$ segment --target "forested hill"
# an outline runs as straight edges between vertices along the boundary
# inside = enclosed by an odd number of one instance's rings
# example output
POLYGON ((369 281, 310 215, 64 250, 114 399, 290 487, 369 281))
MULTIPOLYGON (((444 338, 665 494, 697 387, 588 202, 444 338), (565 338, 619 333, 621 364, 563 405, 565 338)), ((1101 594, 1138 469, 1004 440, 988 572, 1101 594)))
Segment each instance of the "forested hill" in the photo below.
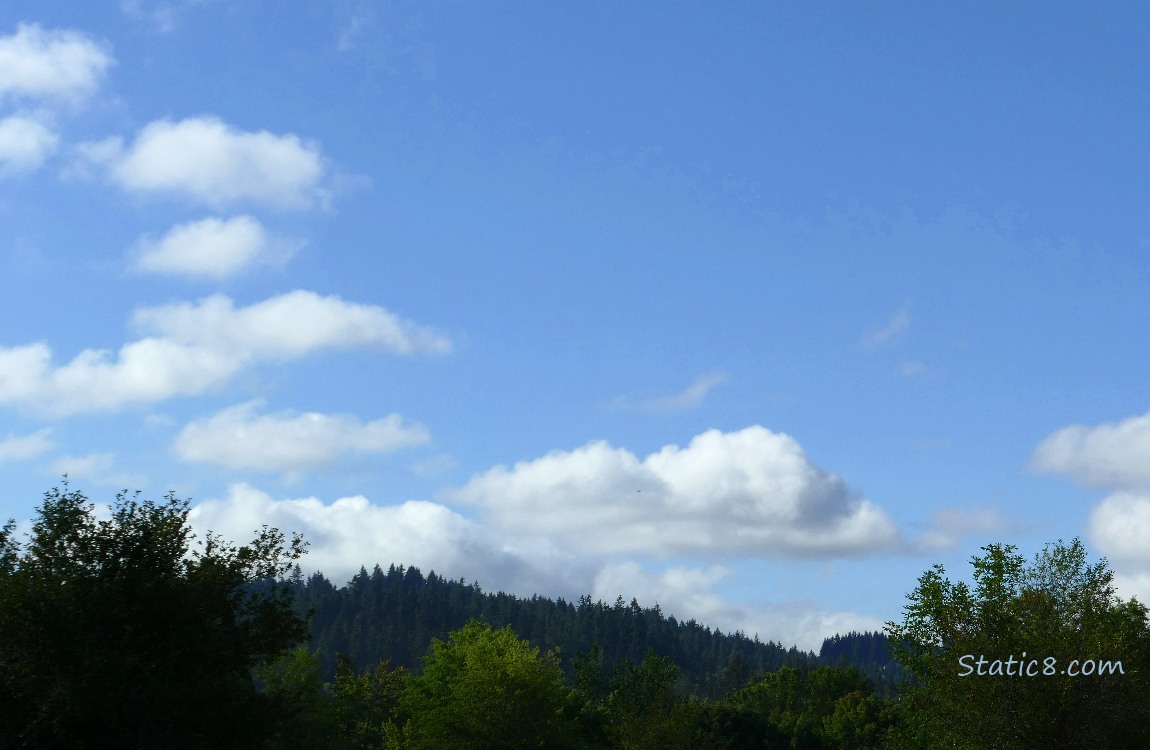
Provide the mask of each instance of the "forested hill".
POLYGON ((825 664, 855 663, 871 678, 880 693, 893 693, 896 675, 885 652, 885 639, 880 633, 851 634, 826 641, 821 656, 735 633, 728 635, 692 620, 682 621, 664 614, 657 605, 646 609, 633 599, 627 605, 621 597, 611 605, 581 597, 576 603, 539 597, 521 598, 504 593, 486 593, 477 584, 446 579, 431 572, 425 577, 417 567, 392 566, 385 572, 377 565, 371 573, 362 568, 345 587, 336 587, 318 572, 306 580, 298 574, 292 578, 299 608, 311 611, 312 648, 319 650, 325 678, 332 679, 338 653, 348 653, 357 669, 366 670, 384 658, 418 673, 434 637, 442 639, 474 617, 482 619, 497 629, 509 624, 518 635, 545 651, 558 648, 565 669, 570 673, 573 657, 598 643, 607 669, 626 660, 640 662, 649 648, 673 661, 679 669, 681 691, 714 698, 747 683, 753 675, 791 665, 803 671, 825 664))

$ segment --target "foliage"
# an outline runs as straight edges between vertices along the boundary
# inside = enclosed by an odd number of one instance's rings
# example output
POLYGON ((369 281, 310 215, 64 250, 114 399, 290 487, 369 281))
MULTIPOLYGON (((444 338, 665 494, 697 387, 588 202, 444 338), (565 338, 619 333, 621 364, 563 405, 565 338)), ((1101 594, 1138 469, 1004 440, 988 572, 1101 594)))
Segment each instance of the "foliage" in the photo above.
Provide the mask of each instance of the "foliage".
MULTIPOLYGON (((386 657, 392 665, 418 672, 432 638, 443 638, 472 619, 482 619, 498 629, 506 625, 543 651, 558 651, 566 674, 573 675, 575 656, 597 644, 607 675, 626 660, 639 662, 649 648, 672 659, 678 670, 677 690, 714 699, 746 684, 752 675, 789 665, 811 667, 820 663, 812 654, 736 633, 724 633, 692 620, 680 620, 664 614, 657 605, 646 609, 633 600, 626 605, 620 597, 612 604, 593 602, 587 595, 574 602, 537 596, 528 598, 482 591, 477 584, 455 581, 411 567, 393 565, 387 568, 361 569, 345 587, 337 587, 317 572, 294 586, 301 612, 311 610, 312 646, 320 651, 324 679, 334 679, 336 653, 348 653, 356 670, 368 669, 386 657)), ((889 655, 861 665, 876 683, 895 666, 889 655)), ((885 652, 885 637, 868 637, 868 655, 874 653, 875 642, 885 652)), ((838 655, 821 663, 835 665, 838 655)))
POLYGON ((924 572, 906 607, 902 624, 887 623, 896 656, 923 684, 908 693, 925 741, 945 743, 947 747, 994 748, 1142 748, 1150 746, 1148 687, 1150 672, 1150 636, 1146 608, 1135 600, 1123 601, 1116 597, 1106 561, 1090 565, 1081 541, 1048 545, 1028 566, 1012 545, 990 545, 972 559, 974 586, 948 580, 941 565, 924 572), (1070 677, 1062 672, 1076 659, 1121 660, 1124 673, 1070 677), (985 658, 984 675, 970 672, 979 657, 985 658), (1032 675, 1020 675, 1023 663, 1032 675))
POLYGON ((403 730, 405 745, 412 750, 462 750, 572 747, 577 730, 569 715, 570 691, 565 685, 557 656, 553 653, 540 654, 538 649, 517 637, 509 626, 496 631, 481 621, 472 621, 451 635, 448 641, 434 640, 431 654, 426 658, 423 674, 411 678, 401 701, 401 711, 408 717, 403 730))
POLYGON ((396 712, 408 680, 408 671, 402 667, 391 671, 389 660, 383 659, 374 668, 361 674, 356 673, 348 656, 342 653, 339 658, 334 691, 334 698, 341 733, 355 750, 376 750, 388 747, 389 741, 397 735, 396 722, 396 712))
POLYGON ((307 637, 306 622, 293 610, 290 591, 278 582, 305 550, 299 536, 287 542, 279 531, 265 527, 248 546, 235 547, 210 534, 193 550, 187 503, 170 494, 160 503, 119 494, 107 519, 98 521, 93 504, 66 484, 46 493, 26 543, 15 540, 11 521, 0 531, 0 747, 75 747, 86 746, 183 748, 252 746, 276 719, 272 704, 257 694, 250 675, 254 666, 269 661, 307 637))
POLYGON ((628 750, 652 750, 678 747, 680 739, 685 736, 682 711, 677 711, 678 703, 675 692, 678 670, 668 657, 660 656, 650 649, 638 665, 626 659, 617 669, 611 681, 611 692, 608 698, 608 704, 614 727, 612 734, 618 747, 628 750))

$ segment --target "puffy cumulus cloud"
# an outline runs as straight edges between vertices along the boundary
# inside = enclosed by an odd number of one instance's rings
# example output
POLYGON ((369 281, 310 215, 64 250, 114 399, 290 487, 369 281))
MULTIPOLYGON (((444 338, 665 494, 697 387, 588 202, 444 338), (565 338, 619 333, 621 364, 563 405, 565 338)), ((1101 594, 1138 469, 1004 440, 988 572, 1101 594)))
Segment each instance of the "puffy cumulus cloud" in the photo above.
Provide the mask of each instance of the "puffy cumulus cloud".
POLYGON ((106 72, 114 63, 107 45, 79 32, 70 30, 46 30, 36 24, 21 23, 12 35, 0 37, 0 99, 53 99, 76 103, 88 97, 97 90, 106 72))
POLYGON ((327 172, 318 146, 291 134, 278 135, 265 131, 253 132, 241 131, 214 117, 203 116, 178 121, 160 120, 147 124, 127 147, 119 137, 82 145, 78 152, 89 161, 105 167, 111 180, 131 192, 172 194, 214 207, 248 202, 284 209, 305 209, 326 198, 326 191, 319 185, 327 172))
POLYGON ((213 463, 237 469, 251 468, 293 474, 330 465, 345 453, 384 453, 428 442, 429 434, 422 425, 406 423, 397 413, 364 424, 350 415, 330 415, 313 412, 297 413, 258 414, 263 402, 253 401, 223 410, 208 418, 190 423, 177 436, 174 446, 177 456, 186 461, 213 463))
POLYGON ((1030 469, 1039 472, 1065 475, 1084 485, 1121 488, 1150 487, 1150 413, 1116 422, 1106 423, 1097 426, 1073 425, 1061 429, 1044 439, 1036 448, 1028 464, 1030 469))
POLYGON ((1118 492, 1107 497, 1093 509, 1089 522, 1088 533, 1092 541, 1103 554, 1122 564, 1140 566, 1150 572, 1150 544, 1146 544, 1150 536, 1150 494, 1125 492, 1118 492))
POLYGON ((51 430, 46 428, 28 435, 17 436, 10 433, 5 439, 0 439, 0 463, 11 461, 24 460, 37 456, 52 448, 53 444, 50 438, 51 430))
POLYGON ((1088 525, 1088 537, 1099 552, 1109 559, 1115 572, 1114 583, 1117 594, 1124 598, 1136 597, 1144 603, 1150 601, 1150 545, 1146 544, 1150 536, 1150 493, 1118 492, 1107 497, 1092 510, 1088 525))
POLYGON ((153 403, 175 396, 195 395, 224 385, 242 369, 266 361, 286 361, 327 349, 372 347, 403 355, 422 353, 440 354, 450 350, 450 340, 438 333, 401 319, 382 307, 346 302, 335 296, 324 297, 308 291, 295 291, 237 309, 229 298, 217 294, 195 303, 138 309, 132 322, 148 336, 123 346, 116 355, 106 350, 84 350, 66 365, 53 366, 50 347, 43 343, 0 348, 0 404, 27 404, 57 415, 113 410, 131 403, 153 403))
POLYGON ((447 495, 458 501, 477 505, 502 529, 552 536, 579 550, 601 553, 634 552, 669 554, 700 552, 719 555, 743 554, 766 558, 860 555, 901 546, 900 534, 883 510, 852 492, 841 478, 824 472, 810 462, 795 439, 755 426, 727 434, 714 429, 695 437, 686 449, 670 445, 640 461, 633 453, 597 441, 570 452, 556 451, 536 460, 490 469, 447 495))
POLYGON ((212 217, 177 225, 158 239, 146 235, 138 241, 135 250, 134 271, 199 278, 222 279, 236 275, 258 264, 283 264, 298 250, 298 244, 275 239, 267 232, 259 221, 247 214, 226 219, 212 217))
POLYGON ((216 532, 233 541, 244 542, 264 524, 289 532, 300 532, 311 545, 301 567, 322 572, 337 584, 343 584, 363 566, 398 564, 412 565, 453 578, 465 577, 482 585, 524 595, 546 591, 579 590, 587 577, 584 567, 563 553, 542 543, 498 541, 478 524, 437 503, 413 500, 396 505, 375 505, 363 496, 344 497, 327 504, 316 498, 276 499, 248 484, 232 484, 226 498, 205 501, 192 508, 189 519, 197 533, 216 532))
POLYGON ((709 392, 715 387, 727 381, 729 377, 723 373, 711 373, 696 378, 694 382, 683 391, 673 395, 645 400, 635 401, 625 398, 616 399, 615 406, 624 409, 659 413, 681 411, 697 407, 702 404, 709 392))
POLYGON ((34 171, 58 148, 59 137, 48 125, 49 118, 39 114, 19 113, 0 120, 0 175, 34 171))
POLYGON ((621 595, 628 602, 634 596, 644 608, 658 603, 664 614, 683 621, 691 619, 726 632, 741 631, 748 636, 817 653, 824 639, 834 634, 855 631, 880 631, 884 623, 877 618, 852 612, 823 610, 805 602, 770 603, 764 602, 745 603, 732 601, 716 592, 715 587, 730 575, 723 567, 674 567, 653 572, 634 562, 607 563, 596 576, 592 598, 610 603, 621 595))

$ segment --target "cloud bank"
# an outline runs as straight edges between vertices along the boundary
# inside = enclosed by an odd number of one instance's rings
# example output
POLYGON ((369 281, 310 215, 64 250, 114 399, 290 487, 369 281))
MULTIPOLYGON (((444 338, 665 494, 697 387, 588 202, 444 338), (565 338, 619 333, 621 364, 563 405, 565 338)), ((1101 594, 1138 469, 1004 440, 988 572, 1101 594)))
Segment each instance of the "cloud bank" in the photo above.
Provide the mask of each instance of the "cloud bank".
POLYGON ((621 594, 626 602, 635 596, 644 607, 659 604, 665 614, 684 620, 693 619, 728 632, 741 630, 747 635, 815 651, 830 633, 882 628, 878 619, 849 612, 824 611, 802 601, 777 604, 732 602, 716 590, 730 575, 722 566, 676 565, 656 573, 633 561, 620 561, 578 554, 541 537, 514 534, 468 519, 443 504, 414 500, 392 505, 378 505, 359 495, 326 503, 316 498, 276 499, 251 485, 239 483, 230 486, 226 497, 204 501, 193 508, 189 520, 200 535, 209 530, 241 543, 265 523, 287 532, 301 532, 310 543, 308 555, 300 562, 305 571, 319 571, 341 586, 362 566, 398 564, 412 565, 450 577, 477 581, 487 589, 529 596, 543 592, 572 600, 584 594, 609 603, 621 594))
POLYGON ((380 306, 346 302, 337 297, 298 290, 237 309, 231 299, 219 294, 191 303, 138 309, 132 323, 145 337, 124 345, 115 355, 106 350, 86 349, 65 365, 53 366, 51 349, 44 343, 0 348, 0 404, 28 405, 58 416, 84 412, 111 411, 130 404, 153 403, 172 397, 195 395, 223 386, 240 371, 263 362, 283 362, 330 349, 373 348, 399 355, 443 354, 451 350, 451 340, 435 330, 406 321, 380 306))
POLYGON ((640 461, 633 453, 602 442, 593 442, 573 451, 556 451, 538 459, 493 468, 447 496, 452 500, 477 506, 492 523, 510 531, 550 536, 577 550, 607 554, 618 553, 744 555, 766 558, 791 558, 862 555, 895 549, 902 543, 894 523, 879 507, 852 492, 841 478, 824 472, 811 463, 794 438, 756 426, 727 434, 714 429, 695 437, 685 449, 670 445, 640 461))

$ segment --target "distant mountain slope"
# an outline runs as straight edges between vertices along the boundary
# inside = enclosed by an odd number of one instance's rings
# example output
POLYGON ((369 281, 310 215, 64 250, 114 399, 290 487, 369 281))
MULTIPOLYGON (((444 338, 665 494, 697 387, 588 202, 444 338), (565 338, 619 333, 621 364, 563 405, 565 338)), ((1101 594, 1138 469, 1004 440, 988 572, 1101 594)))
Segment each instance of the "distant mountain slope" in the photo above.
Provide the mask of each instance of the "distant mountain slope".
POLYGON ((371 573, 362 568, 345 587, 337 587, 318 573, 306 579, 297 574, 293 580, 301 610, 311 610, 312 647, 319 650, 326 679, 333 677, 337 653, 348 653, 358 670, 368 669, 384 657, 417 673, 434 637, 442 639, 472 618, 481 618, 497 628, 510 624, 517 634, 544 650, 559 649, 564 668, 570 670, 574 656, 599 643, 607 669, 625 660, 640 661, 648 648, 672 659, 679 669, 681 691, 715 698, 747 683, 755 674, 789 665, 805 671, 820 665, 844 662, 860 667, 882 693, 893 687, 890 657, 883 660, 885 638, 879 634, 850 634, 825 641, 821 656, 735 633, 729 635, 698 623, 665 616, 658 606, 643 609, 634 598, 628 605, 620 597, 611 605, 581 597, 578 602, 483 592, 478 585, 446 579, 432 572, 425 576, 418 568, 391 565, 386 573, 377 565, 371 573))

